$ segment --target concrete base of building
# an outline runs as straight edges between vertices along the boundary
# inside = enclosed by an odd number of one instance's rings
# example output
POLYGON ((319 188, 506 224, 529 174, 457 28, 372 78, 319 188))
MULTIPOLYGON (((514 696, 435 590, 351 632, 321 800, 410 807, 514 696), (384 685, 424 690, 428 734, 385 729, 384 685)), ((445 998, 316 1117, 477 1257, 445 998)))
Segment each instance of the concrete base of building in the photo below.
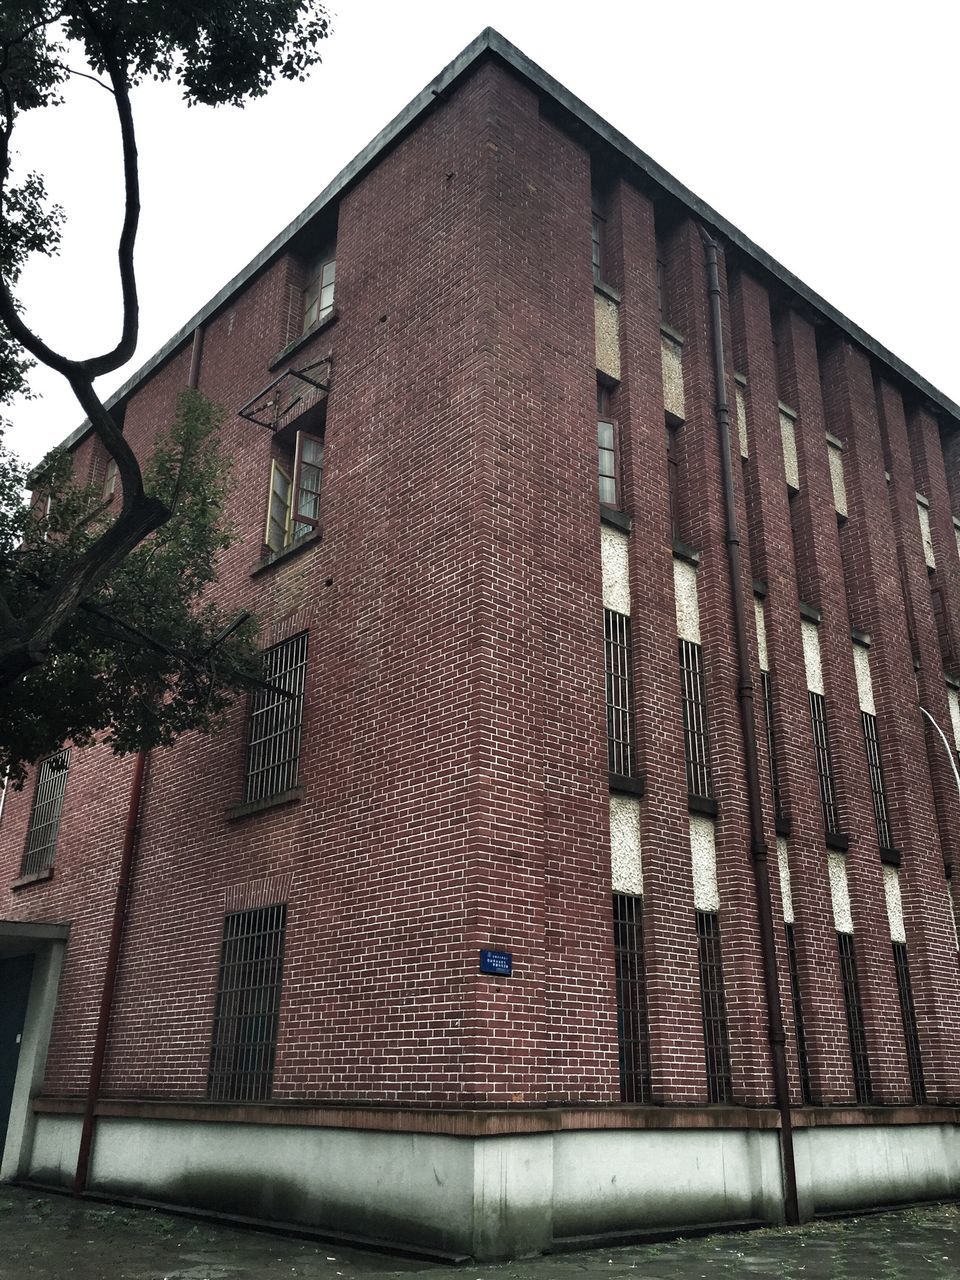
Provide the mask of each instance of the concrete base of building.
MULTIPOLYGON (((112 1117, 98 1118, 89 1190, 103 1194, 305 1227, 346 1238, 487 1260, 528 1255, 579 1244, 696 1226, 782 1222, 782 1187, 778 1134, 774 1128, 737 1127, 581 1130, 474 1137, 305 1126, 112 1117)), ((802 1216, 953 1197, 960 1187, 960 1130, 952 1123, 817 1125, 796 1131, 796 1157, 802 1216)), ((75 1168, 81 1121, 74 1115, 39 1114, 26 1177, 49 1186, 70 1185, 75 1168)))

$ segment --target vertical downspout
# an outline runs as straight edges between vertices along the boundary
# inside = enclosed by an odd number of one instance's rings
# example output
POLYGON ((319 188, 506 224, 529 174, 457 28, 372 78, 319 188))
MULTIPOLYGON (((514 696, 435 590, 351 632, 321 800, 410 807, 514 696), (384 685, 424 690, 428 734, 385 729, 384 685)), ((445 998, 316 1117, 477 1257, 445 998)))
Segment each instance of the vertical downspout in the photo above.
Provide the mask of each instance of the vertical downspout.
POLYGON ((780 1115, 780 1139, 784 1187, 784 1207, 786 1223, 795 1226, 799 1218, 791 1107, 785 1049, 786 1039, 783 1022, 772 911, 767 846, 764 833, 754 709, 754 691, 748 646, 740 538, 734 492, 732 457, 723 339, 717 242, 700 226, 706 259, 711 312, 716 401, 716 417, 720 443, 725 516, 725 532, 734 616, 738 671, 738 689, 747 776, 752 860, 756 884, 759 925, 776 1102, 780 1115))
MULTIPOLYGON (((84 1107, 77 1161, 72 1189, 74 1194, 82 1194, 86 1188, 93 1146, 96 1107, 101 1087, 125 926, 126 914, 138 842, 144 783, 149 761, 150 751, 139 751, 135 760, 116 890, 111 930, 97 1022, 91 1067, 84 1107)), ((194 332, 188 383, 189 389, 197 389, 203 343, 203 329, 199 326, 194 332)))
POLYGON ((148 752, 141 751, 136 755, 117 884, 113 917, 89 1080, 87 1089, 73 1189, 74 1194, 82 1194, 86 1187, 94 1136, 95 1110, 101 1085, 118 971, 118 963, 123 937, 126 909, 137 842, 142 795, 148 752))

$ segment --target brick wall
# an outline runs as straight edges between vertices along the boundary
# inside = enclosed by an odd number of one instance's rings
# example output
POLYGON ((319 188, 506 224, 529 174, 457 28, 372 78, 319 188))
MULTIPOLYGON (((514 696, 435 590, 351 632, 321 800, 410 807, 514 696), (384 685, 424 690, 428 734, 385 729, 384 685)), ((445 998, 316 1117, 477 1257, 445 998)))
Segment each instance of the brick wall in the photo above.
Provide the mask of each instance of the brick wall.
MULTIPOLYGON (((237 541, 223 556, 218 592, 229 607, 257 612, 266 642, 310 630, 299 802, 230 820, 242 790, 247 708, 237 705, 216 738, 190 736, 151 756, 104 1089, 113 1096, 204 1097, 224 911, 285 896, 288 920, 274 1098, 292 1100, 521 1105, 619 1100, 604 719, 602 606, 596 474, 594 316, 590 256, 591 155, 517 76, 484 61, 342 197, 337 218, 337 316, 289 358, 298 367, 331 358, 320 537, 259 572, 272 435, 234 412, 280 370, 301 263, 281 254, 206 324, 199 388, 227 409, 237 541), (489 946, 513 952, 512 979, 479 975, 478 950, 489 946)), ((851 626, 868 632, 891 819, 902 854, 901 884, 925 1072, 931 1100, 957 1101, 957 969, 942 862, 957 864, 958 803, 947 760, 918 715, 913 656, 922 702, 946 725, 945 665, 916 516, 915 488, 928 496, 947 628, 958 626, 960 575, 950 511, 957 446, 845 341, 831 341, 732 256, 721 261, 728 395, 743 372, 750 458, 734 472, 754 684, 760 671, 749 608, 755 579, 763 579, 779 773, 786 811, 799 972, 814 1100, 844 1103, 854 1097, 800 634, 800 601, 821 611, 819 632, 875 1100, 908 1101, 910 1092, 853 664, 851 626), (787 495, 778 401, 795 410, 800 492, 787 495), (849 518, 837 526, 825 432, 842 439, 849 518)), ((680 432, 680 536, 695 550, 715 795, 720 918, 735 1103, 773 1101, 746 795, 703 248, 697 228, 619 174, 609 183, 604 272, 619 301, 621 382, 610 391, 621 440, 621 486, 630 532, 637 761, 647 783, 641 813, 652 1092, 656 1103, 691 1104, 707 1100, 681 712, 656 281, 657 231, 665 258, 670 325, 681 334, 685 420, 680 432)), ((9 798, 0 833, 0 917, 73 922, 44 1089, 53 1095, 82 1092, 88 1067, 132 765, 99 748, 74 755, 53 879, 15 890, 33 786, 9 798)), ((124 430, 142 457, 169 421, 191 357, 185 345, 131 396, 124 430)), ((762 705, 757 703, 764 811, 792 1089, 800 1097, 762 705)), ((98 462, 90 442, 79 449, 78 468, 93 474, 98 462)))

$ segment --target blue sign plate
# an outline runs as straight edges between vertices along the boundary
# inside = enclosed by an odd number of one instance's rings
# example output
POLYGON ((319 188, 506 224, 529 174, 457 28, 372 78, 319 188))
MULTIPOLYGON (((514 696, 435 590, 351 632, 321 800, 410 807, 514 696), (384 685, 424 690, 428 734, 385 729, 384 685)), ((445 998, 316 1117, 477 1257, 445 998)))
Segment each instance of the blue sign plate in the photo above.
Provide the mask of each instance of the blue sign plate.
POLYGON ((491 950, 480 950, 480 972, 502 976, 512 976, 512 954, 507 952, 491 950))

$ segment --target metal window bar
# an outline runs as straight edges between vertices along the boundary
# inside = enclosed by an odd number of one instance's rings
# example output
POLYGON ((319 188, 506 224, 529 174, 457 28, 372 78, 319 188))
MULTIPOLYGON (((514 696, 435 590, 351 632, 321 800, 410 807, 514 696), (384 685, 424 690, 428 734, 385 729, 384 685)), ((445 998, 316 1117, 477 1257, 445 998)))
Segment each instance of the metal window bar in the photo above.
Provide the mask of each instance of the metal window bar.
POLYGON ((630 617, 605 608, 604 615, 605 664, 608 753, 608 766, 611 773, 628 777, 634 774, 633 724, 633 684, 630 617))
POLYGON ((644 941, 642 911, 643 898, 616 893, 613 898, 613 913, 621 1100, 627 1103, 644 1103, 650 1100, 649 1034, 644 959, 644 941))
POLYGON ((854 1081, 856 1101, 861 1104, 869 1103, 872 1091, 861 1000, 859 989, 853 934, 837 933, 838 946, 854 1081))
POLYGON ((21 876, 34 874, 53 866, 63 802, 69 773, 70 748, 65 748, 43 760, 39 765, 25 847, 20 870, 21 876))
POLYGON ((914 1103, 923 1104, 926 1100, 926 1095, 916 1014, 912 992, 906 943, 894 942, 892 946, 897 979, 898 991, 906 1046, 908 1067, 914 1103))
POLYGON ((282 976, 286 908, 283 904, 229 915, 225 918, 207 1092, 213 1101, 259 1102, 270 1097, 275 1061, 282 976))
POLYGON ((780 781, 775 747, 774 726, 774 702, 772 678, 769 671, 761 670, 761 681, 764 706, 767 749, 775 817, 779 819, 783 813, 780 781))
POLYGON ((697 911, 696 917, 706 1068, 709 1100, 712 1104, 729 1102, 731 1098, 731 1075, 729 1051, 729 1040, 722 971, 719 918, 717 914, 697 911))
POLYGON ((875 715, 862 710, 862 720, 870 777, 874 811, 878 840, 881 848, 892 848, 892 837, 887 806, 878 735, 875 715))
POLYGON ((813 730, 819 786, 823 817, 826 832, 836 832, 840 830, 838 810, 831 758, 825 702, 823 695, 809 690, 809 698, 813 730))
POLYGON ((699 644, 681 639, 679 646, 687 783, 689 794, 703 797, 712 797, 713 791, 709 754, 709 747, 702 649, 699 644))
POLYGON ((263 680, 277 686, 277 690, 257 688, 251 699, 245 792, 244 800, 248 803, 284 792, 297 784, 305 675, 307 659, 308 633, 304 632, 265 651, 263 662, 263 680))
POLYGON ((805 1034, 794 928, 793 924, 786 923, 785 928, 794 1017, 795 1031, 802 1104, 809 1104, 812 1100, 808 1053, 805 1034))

